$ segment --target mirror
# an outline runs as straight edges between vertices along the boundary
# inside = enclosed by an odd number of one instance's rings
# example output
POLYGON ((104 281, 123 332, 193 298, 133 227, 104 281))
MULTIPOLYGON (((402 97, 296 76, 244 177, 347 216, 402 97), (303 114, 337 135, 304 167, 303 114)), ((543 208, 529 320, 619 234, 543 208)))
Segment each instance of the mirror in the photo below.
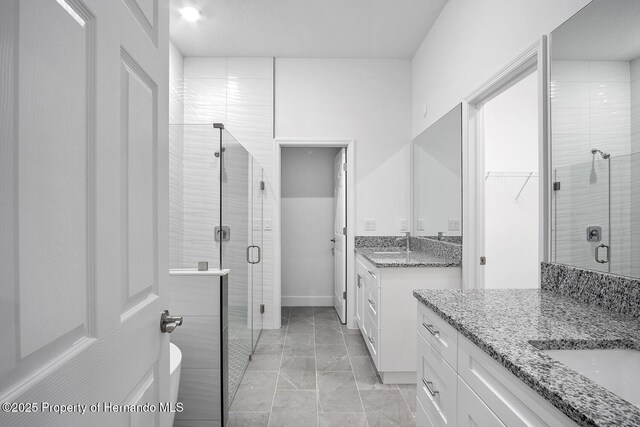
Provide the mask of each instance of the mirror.
POLYGON ((413 234, 417 236, 438 237, 438 233, 443 233, 441 239, 448 242, 462 244, 462 226, 461 222, 462 208, 462 193, 461 180, 462 106, 460 104, 415 138, 413 146, 413 234))
POLYGON ((552 199, 552 261, 627 276, 640 277, 640 2, 636 0, 595 0, 551 33, 551 79, 550 83, 552 160, 551 167, 553 184, 552 199))

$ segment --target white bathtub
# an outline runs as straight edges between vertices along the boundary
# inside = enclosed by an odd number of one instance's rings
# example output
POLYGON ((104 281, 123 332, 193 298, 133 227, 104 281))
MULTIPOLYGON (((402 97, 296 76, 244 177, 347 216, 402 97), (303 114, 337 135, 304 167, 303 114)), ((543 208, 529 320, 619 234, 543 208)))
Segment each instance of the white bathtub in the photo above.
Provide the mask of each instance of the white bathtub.
MULTIPOLYGON (((175 344, 171 343, 169 344, 170 350, 169 356, 170 372, 170 401, 174 404, 177 402, 179 385, 180 381, 181 364, 182 354, 179 348, 175 344)), ((175 416, 175 412, 171 412, 170 419, 170 425, 173 425, 174 420, 175 416)))

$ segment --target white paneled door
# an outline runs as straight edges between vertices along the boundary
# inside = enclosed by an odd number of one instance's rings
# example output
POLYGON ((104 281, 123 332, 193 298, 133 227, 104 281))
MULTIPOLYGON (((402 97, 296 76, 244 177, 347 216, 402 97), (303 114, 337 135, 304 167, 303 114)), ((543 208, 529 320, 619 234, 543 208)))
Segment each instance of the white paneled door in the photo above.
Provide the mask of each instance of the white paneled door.
POLYGON ((168 0, 3 0, 0 4, 0 240, 0 312, 4 321, 0 333, 0 402, 4 402, 0 416, 1 426, 157 426, 167 421, 158 403, 168 401, 168 335, 160 332, 160 314, 166 305, 163 296, 168 276, 167 226, 168 206, 168 151, 167 146, 168 94, 168 0))
POLYGON ((334 306, 342 323, 346 323, 346 248, 347 216, 346 191, 347 187, 346 166, 346 149, 342 147, 334 159, 334 237, 334 306))

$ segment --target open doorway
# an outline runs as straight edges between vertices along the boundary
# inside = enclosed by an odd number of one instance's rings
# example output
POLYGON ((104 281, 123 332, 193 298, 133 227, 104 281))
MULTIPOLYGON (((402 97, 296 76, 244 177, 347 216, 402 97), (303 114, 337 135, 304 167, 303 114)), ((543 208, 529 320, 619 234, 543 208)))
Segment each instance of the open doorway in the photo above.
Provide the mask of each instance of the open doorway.
POLYGON ((548 106, 546 101, 548 89, 546 37, 540 39, 468 97, 463 104, 463 121, 466 125, 463 134, 463 153, 465 198, 463 216, 466 240, 463 249, 463 285, 467 288, 539 288, 540 261, 548 259, 549 237, 549 189, 548 106))
POLYGON ((278 170, 279 210, 276 220, 279 240, 276 244, 276 279, 276 286, 280 285, 277 301, 283 306, 315 306, 334 307, 342 324, 347 323, 349 277, 352 273, 353 236, 349 234, 349 218, 353 216, 352 172, 349 160, 351 153, 350 141, 337 143, 325 142, 286 143, 278 142, 276 149, 276 161, 278 170))

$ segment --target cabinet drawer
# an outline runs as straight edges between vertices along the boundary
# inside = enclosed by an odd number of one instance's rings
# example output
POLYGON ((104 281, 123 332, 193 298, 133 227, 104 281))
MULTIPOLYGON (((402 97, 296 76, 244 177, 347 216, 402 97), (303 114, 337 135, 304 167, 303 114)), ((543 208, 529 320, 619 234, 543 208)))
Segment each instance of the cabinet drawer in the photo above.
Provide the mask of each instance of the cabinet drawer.
POLYGON ((427 415, 426 411, 422 406, 422 405, 419 401, 417 402, 416 403, 416 427, 433 427, 433 425, 427 415))
POLYGON ((379 329, 379 288, 371 281, 367 281, 365 288, 364 300, 363 303, 365 308, 364 312, 369 315, 374 322, 377 329, 379 329))
POLYGON ((501 365, 465 337, 460 335, 458 345, 458 375, 505 425, 516 427, 521 426, 532 427, 555 426, 575 426, 576 424, 501 365))
POLYGON ((380 370, 380 364, 379 345, 380 339, 379 332, 377 326, 371 317, 365 314, 365 318, 364 322, 366 326, 366 335, 364 336, 365 342, 369 350, 371 356, 377 369, 380 370))
POLYGON ((440 355, 425 339, 419 332, 416 337, 418 341, 417 392, 417 399, 422 405, 432 423, 435 427, 446 426, 456 426, 457 380, 457 374, 445 361, 440 355))
POLYGON ((372 264, 361 255, 356 256, 356 268, 361 268, 376 286, 380 287, 380 273, 379 269, 372 264))
POLYGON ((422 303, 418 303, 417 328, 419 332, 426 340, 446 361, 454 370, 457 370, 457 331, 450 325, 422 303))
POLYGON ((487 406, 469 387, 459 376, 458 378, 458 406, 457 418, 459 427, 491 426, 500 427, 504 427, 504 425, 499 419, 487 406))

